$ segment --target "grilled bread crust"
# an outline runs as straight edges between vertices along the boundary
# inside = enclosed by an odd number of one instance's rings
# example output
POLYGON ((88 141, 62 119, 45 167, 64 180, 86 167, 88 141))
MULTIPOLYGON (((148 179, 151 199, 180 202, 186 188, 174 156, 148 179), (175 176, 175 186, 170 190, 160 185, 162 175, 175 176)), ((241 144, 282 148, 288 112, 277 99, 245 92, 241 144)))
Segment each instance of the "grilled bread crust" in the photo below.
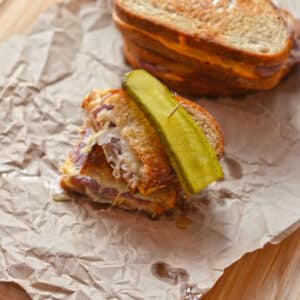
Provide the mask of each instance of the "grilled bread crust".
POLYGON ((197 53, 198 50, 185 48, 175 49, 169 43, 165 41, 158 35, 156 37, 147 35, 144 31, 125 22, 115 13, 114 16, 114 20, 122 34, 125 41, 131 43, 152 53, 172 60, 190 67, 196 73, 200 74, 204 77, 214 80, 221 81, 230 86, 235 86, 237 90, 241 89, 246 90, 266 90, 274 88, 291 67, 281 63, 270 66, 261 66, 252 64, 248 64, 244 62, 229 61, 223 66, 225 59, 221 57, 216 57, 211 61, 203 60, 201 53, 197 53))
MULTIPOLYGON (((165 186, 177 180, 174 172, 170 165, 169 161, 162 146, 159 138, 153 127, 134 101, 122 90, 109 90, 105 92, 97 90, 92 92, 84 98, 82 105, 90 119, 95 108, 103 104, 112 105, 115 118, 116 125, 121 128, 122 136, 128 143, 141 164, 137 178, 137 187, 139 192, 143 194, 148 194, 165 186)), ((184 106, 200 127, 204 130, 209 142, 216 152, 219 158, 222 156, 224 147, 223 138, 219 125, 207 111, 190 101, 176 95, 177 100, 184 103, 184 106)))
POLYGON ((263 66, 272 66, 283 63, 288 57, 292 44, 292 35, 284 19, 274 4, 269 0, 262 0, 252 1, 238 0, 234 1, 226 0, 213 1, 209 0, 190 1, 186 0, 168 0, 164 1, 158 0, 115 0, 115 12, 125 22, 145 31, 156 34, 165 40, 181 44, 187 47, 202 49, 206 52, 245 63, 263 66))

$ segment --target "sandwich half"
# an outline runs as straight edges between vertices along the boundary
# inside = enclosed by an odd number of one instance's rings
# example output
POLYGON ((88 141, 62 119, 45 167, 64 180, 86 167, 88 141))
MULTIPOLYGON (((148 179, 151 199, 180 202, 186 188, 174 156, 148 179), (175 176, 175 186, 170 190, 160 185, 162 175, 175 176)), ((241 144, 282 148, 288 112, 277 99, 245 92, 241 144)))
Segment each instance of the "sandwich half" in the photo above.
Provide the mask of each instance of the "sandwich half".
MULTIPOLYGON (((138 210, 146 212, 152 216, 156 216, 174 207, 177 198, 180 191, 180 185, 159 138, 154 128, 141 110, 128 94, 123 89, 117 90, 94 90, 83 99, 82 106, 86 113, 86 121, 81 130, 80 140, 71 152, 61 169, 63 174, 61 181, 62 188, 70 192, 76 192, 87 196, 97 202, 107 203, 130 210, 138 210)), ((223 136, 217 122, 207 111, 198 105, 177 95, 176 100, 191 116, 204 133, 209 143, 219 159, 223 154, 224 148, 223 136)))
MULTIPOLYGON (((146 51, 151 58, 159 56, 164 60, 161 64, 156 64, 157 67, 165 67, 170 60, 176 64, 188 67, 193 75, 193 84, 188 84, 190 77, 180 76, 183 82, 176 83, 161 72, 157 76, 170 86, 175 86, 180 91, 190 89, 191 94, 240 94, 244 92, 271 89, 287 74, 296 61, 291 59, 291 54, 297 45, 295 41, 296 22, 290 14, 275 7, 270 0, 246 1, 229 1, 225 0, 215 1, 202 0, 196 1, 185 0, 180 2, 173 0, 162 1, 154 0, 115 0, 114 21, 122 33, 125 44, 124 52, 129 63, 135 68, 137 64, 141 67, 140 61, 144 59, 129 52, 129 46, 133 45, 146 51), (203 84, 207 81, 207 85, 203 84)), ((149 63, 144 68, 153 74, 155 74, 149 63)))

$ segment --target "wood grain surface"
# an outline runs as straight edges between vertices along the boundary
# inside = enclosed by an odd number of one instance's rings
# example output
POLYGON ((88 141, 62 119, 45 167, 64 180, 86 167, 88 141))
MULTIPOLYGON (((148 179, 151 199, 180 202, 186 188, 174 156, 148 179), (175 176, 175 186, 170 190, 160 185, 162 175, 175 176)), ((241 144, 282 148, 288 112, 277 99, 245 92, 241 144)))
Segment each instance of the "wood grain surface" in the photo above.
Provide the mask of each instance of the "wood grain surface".
MULTIPOLYGON (((264 248, 253 253, 248 254, 227 269, 222 277, 215 286, 202 300, 300 300, 300 229, 278 245, 268 245, 264 248)), ((51 5, 61 0, 0 0, 0 43, 13 34, 28 31, 34 21, 40 13, 51 5)), ((0 283, 0 300, 27 300, 29 299, 25 292, 13 284, 0 283)))

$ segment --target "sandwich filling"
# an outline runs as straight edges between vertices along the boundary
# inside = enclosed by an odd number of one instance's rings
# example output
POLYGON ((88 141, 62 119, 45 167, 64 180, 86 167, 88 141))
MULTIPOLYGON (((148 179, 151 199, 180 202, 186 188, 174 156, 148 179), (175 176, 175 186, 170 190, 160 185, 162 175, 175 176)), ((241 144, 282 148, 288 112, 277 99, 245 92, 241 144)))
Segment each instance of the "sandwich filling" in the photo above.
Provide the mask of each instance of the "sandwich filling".
POLYGON ((89 94, 83 101, 83 107, 87 114, 88 118, 96 133, 92 138, 88 148, 96 143, 102 147, 107 161, 112 170, 114 178, 121 179, 127 182, 128 188, 131 192, 139 192, 146 195, 162 188, 171 182, 176 181, 176 177, 169 163, 168 159, 157 135, 154 129, 147 119, 134 102, 130 99, 126 93, 120 90, 114 91, 95 91, 89 94))
POLYGON ((133 193, 128 190, 126 183, 123 179, 118 179, 113 176, 112 171, 106 160, 102 147, 96 144, 91 147, 89 151, 86 150, 90 139, 94 134, 93 128, 83 127, 81 131, 81 140, 74 148, 70 154, 69 157, 61 168, 64 175, 60 183, 64 189, 86 195, 94 201, 100 203, 116 205, 126 209, 136 209, 149 212, 153 215, 157 215, 163 211, 174 206, 177 194, 175 186, 171 184, 168 188, 162 189, 149 195, 143 195, 139 193, 133 193))

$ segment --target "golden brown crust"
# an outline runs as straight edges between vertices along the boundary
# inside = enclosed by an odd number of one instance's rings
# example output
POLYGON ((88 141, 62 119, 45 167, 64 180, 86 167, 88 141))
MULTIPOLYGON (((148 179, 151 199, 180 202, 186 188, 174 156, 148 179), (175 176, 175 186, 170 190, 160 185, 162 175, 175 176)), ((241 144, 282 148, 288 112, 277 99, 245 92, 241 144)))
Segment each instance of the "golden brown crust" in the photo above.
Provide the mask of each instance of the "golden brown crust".
POLYGON ((120 22, 118 18, 114 18, 115 22, 122 34, 125 41, 132 43, 151 52, 193 68, 198 73, 208 78, 221 81, 229 85, 235 86, 239 89, 254 90, 266 90, 271 89, 276 86, 283 76, 284 73, 280 65, 277 65, 273 68, 267 70, 267 76, 264 75, 265 71, 260 75, 260 67, 252 65, 240 66, 236 70, 237 64, 232 62, 229 66, 225 67, 217 63, 210 63, 201 61, 200 56, 191 56, 191 53, 179 51, 180 53, 169 45, 162 43, 160 38, 155 38, 145 35, 139 28, 133 27, 124 22, 120 22))
MULTIPOLYGON (((115 0, 115 12, 125 22, 133 25, 140 29, 148 31, 152 33, 157 34, 167 40, 175 42, 182 40, 184 40, 185 44, 194 48, 200 48, 209 53, 214 53, 222 57, 227 57, 239 61, 251 64, 266 66, 273 66, 284 62, 288 57, 292 44, 292 37, 289 38, 283 51, 279 53, 271 55, 263 54, 264 53, 259 54, 248 52, 244 50, 232 48, 224 44, 223 45, 221 40, 216 41, 213 36, 207 36, 203 38, 199 36, 189 34, 186 32, 180 32, 175 28, 170 25, 168 25, 161 23, 154 17, 153 18, 146 16, 140 16, 134 13, 121 4, 122 0, 115 0)), ((278 21, 283 23, 283 21, 275 6, 273 6, 273 13, 278 15, 278 21)))

